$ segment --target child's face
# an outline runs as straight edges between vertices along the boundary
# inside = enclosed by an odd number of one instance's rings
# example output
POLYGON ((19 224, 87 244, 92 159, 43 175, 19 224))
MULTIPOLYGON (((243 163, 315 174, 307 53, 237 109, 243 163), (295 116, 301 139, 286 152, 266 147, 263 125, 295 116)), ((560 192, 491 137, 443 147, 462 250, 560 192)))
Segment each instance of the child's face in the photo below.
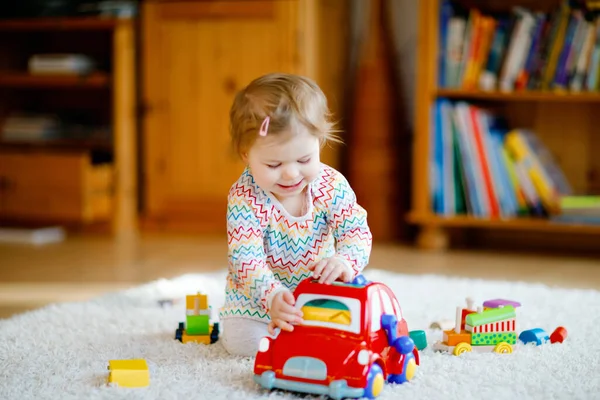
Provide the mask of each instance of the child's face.
POLYGON ((309 183, 317 177, 320 167, 320 145, 319 140, 305 129, 301 129, 294 135, 288 132, 283 132, 277 135, 268 135, 263 138, 258 138, 247 154, 246 159, 256 182, 262 189, 270 192, 280 200, 299 195, 309 183))

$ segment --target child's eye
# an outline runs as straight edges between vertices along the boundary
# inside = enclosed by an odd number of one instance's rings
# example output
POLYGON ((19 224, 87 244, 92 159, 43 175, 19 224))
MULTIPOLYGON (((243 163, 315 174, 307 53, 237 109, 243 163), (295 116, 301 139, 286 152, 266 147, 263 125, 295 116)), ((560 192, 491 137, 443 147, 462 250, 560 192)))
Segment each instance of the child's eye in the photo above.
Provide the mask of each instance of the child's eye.
POLYGON ((307 158, 307 159, 298 160, 298 162, 302 164, 306 164, 306 163, 310 162, 311 158, 307 158))
POLYGON ((280 163, 276 164, 266 164, 268 168, 274 169, 279 167, 282 164, 280 163))

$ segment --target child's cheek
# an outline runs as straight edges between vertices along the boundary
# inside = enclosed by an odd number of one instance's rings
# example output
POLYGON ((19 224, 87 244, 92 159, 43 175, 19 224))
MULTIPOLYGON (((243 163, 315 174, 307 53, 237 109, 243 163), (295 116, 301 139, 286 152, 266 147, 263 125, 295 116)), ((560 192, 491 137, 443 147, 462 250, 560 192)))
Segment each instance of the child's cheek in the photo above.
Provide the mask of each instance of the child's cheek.
POLYGON ((315 179, 318 175, 320 168, 320 162, 318 161, 312 161, 307 167, 306 172, 303 174, 311 181, 315 179))

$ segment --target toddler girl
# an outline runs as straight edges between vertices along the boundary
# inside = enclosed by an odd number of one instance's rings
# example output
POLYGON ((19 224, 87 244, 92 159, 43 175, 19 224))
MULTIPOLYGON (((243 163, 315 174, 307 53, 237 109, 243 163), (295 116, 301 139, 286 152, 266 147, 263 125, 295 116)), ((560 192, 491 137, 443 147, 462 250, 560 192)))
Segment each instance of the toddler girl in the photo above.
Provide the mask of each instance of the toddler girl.
POLYGON ((254 80, 235 97, 230 113, 232 145, 247 166, 229 192, 227 213, 228 255, 229 270, 226 285, 226 301, 219 314, 223 329, 222 342, 227 351, 236 355, 255 356, 261 337, 275 334, 275 328, 292 331, 293 324, 302 322, 302 313, 294 307, 293 291, 300 281, 311 275, 325 285, 337 280, 349 282, 367 266, 372 246, 372 236, 367 223, 367 213, 356 201, 355 195, 346 179, 336 170, 320 162, 320 149, 330 140, 336 140, 332 135, 326 98, 320 88, 310 79, 292 74, 269 74, 254 80))

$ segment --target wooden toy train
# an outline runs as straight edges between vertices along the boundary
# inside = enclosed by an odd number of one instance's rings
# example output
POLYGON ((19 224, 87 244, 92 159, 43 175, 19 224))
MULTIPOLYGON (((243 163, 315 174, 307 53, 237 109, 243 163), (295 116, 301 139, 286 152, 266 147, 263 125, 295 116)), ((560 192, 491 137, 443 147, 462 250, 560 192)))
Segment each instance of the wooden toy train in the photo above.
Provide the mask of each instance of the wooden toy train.
POLYGON ((553 343, 562 342, 567 338, 567 329, 559 326, 549 337, 542 328, 524 330, 517 338, 516 308, 522 306, 519 302, 501 299, 488 300, 483 303, 483 307, 479 307, 475 310, 471 299, 467 299, 467 308, 457 307, 455 325, 454 329, 443 330, 443 340, 435 343, 432 348, 436 351, 449 352, 457 356, 466 352, 476 351, 501 353, 505 354, 512 353, 517 340, 524 344, 532 343, 539 345, 549 342, 553 343))

